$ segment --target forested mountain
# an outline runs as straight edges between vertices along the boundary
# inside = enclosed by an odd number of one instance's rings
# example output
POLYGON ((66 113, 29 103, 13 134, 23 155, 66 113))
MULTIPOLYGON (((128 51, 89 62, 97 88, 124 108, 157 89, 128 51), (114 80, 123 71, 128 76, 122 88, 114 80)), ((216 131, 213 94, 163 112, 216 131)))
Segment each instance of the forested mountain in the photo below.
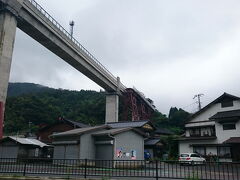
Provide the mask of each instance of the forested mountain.
POLYGON ((34 84, 26 83, 23 84, 19 83, 10 83, 9 89, 9 93, 7 98, 5 114, 5 120, 4 129, 5 133, 25 132, 29 130, 29 123, 32 130, 33 131, 38 129, 39 125, 48 124, 52 123, 57 121, 60 116, 77 121, 92 125, 104 123, 105 113, 105 95, 102 93, 94 91, 74 91, 58 89, 54 89, 34 84))
MULTIPOLYGON (((105 115, 105 94, 101 92, 80 90, 82 91, 74 91, 59 89, 55 89, 31 83, 9 83, 8 94, 6 105, 4 130, 6 134, 23 133, 29 131, 30 128, 32 132, 36 131, 41 125, 55 123, 59 117, 64 117, 68 119, 85 123, 91 125, 101 124, 104 123, 105 115)), ((181 109, 171 108, 170 110, 169 117, 157 111, 153 115, 152 119, 156 126, 170 129, 177 133, 181 133, 184 126, 184 122, 190 114, 181 109)))
POLYGON ((158 111, 156 111, 153 115, 151 119, 155 124, 158 127, 166 128, 172 131, 177 134, 179 134, 183 133, 184 129, 184 125, 186 120, 189 118, 190 114, 182 109, 181 108, 179 109, 175 107, 171 107, 169 113, 169 115, 167 116, 158 111))
POLYGON ((38 84, 30 83, 9 83, 8 90, 8 97, 11 96, 17 96, 27 94, 32 94, 44 92, 50 92, 55 91, 55 89, 44 86, 38 84))

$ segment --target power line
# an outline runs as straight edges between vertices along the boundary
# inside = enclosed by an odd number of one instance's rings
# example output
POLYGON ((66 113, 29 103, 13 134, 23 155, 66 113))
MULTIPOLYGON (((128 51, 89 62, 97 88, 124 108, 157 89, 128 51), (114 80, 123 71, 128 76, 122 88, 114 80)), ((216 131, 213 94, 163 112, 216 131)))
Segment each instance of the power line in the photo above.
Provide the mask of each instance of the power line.
POLYGON ((198 101, 195 102, 183 107, 182 109, 185 109, 199 102, 196 102, 198 101))

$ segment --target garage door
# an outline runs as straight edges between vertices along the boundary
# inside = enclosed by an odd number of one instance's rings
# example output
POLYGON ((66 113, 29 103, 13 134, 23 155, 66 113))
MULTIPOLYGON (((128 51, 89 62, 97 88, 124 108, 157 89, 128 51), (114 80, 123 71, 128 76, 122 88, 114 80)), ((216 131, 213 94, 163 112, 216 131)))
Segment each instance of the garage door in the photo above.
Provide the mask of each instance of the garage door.
POLYGON ((65 146, 66 148, 65 155, 65 159, 78 159, 79 157, 79 146, 77 145, 69 145, 65 146))
POLYGON ((106 144, 102 144, 100 145, 96 145, 96 159, 105 160, 112 160, 113 158, 113 145, 106 144))
POLYGON ((65 151, 65 147, 63 146, 55 146, 54 149, 54 159, 64 159, 65 151))
POLYGON ((99 160, 109 160, 111 161, 96 161, 96 166, 108 168, 112 168, 113 164, 111 160, 114 158, 113 157, 113 145, 106 144, 102 144, 100 145, 96 145, 96 159, 99 160))

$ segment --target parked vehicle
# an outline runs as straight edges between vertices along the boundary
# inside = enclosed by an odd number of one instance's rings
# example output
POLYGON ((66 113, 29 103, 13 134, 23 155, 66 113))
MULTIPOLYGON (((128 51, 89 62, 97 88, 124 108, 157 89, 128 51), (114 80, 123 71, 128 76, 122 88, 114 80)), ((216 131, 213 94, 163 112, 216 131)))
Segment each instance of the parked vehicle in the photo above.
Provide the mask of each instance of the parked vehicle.
POLYGON ((199 164, 204 164, 206 161, 206 159, 202 157, 198 154, 194 153, 184 153, 180 154, 179 158, 179 162, 182 164, 192 164, 190 165, 199 164))

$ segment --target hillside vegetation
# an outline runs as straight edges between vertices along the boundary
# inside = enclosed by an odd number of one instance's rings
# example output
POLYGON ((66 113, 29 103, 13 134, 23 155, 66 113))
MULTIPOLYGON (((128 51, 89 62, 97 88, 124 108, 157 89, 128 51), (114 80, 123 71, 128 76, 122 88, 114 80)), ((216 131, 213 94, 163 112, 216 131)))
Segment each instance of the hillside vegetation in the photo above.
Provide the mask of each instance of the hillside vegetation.
MULTIPOLYGON (((9 83, 8 95, 6 105, 4 130, 6 134, 13 134, 27 132, 31 129, 32 132, 36 131, 43 125, 50 124, 58 121, 59 117, 64 117, 68 119, 85 123, 91 125, 101 124, 104 123, 105 115, 105 95, 103 92, 89 91, 84 90, 78 91, 74 91, 59 89, 55 89, 36 84, 28 83, 9 83)), ((173 130, 177 133, 181 133, 183 129, 184 121, 190 114, 181 109, 171 108, 170 110, 169 117, 157 111, 153 115, 152 119, 156 126, 167 128, 173 130)))

